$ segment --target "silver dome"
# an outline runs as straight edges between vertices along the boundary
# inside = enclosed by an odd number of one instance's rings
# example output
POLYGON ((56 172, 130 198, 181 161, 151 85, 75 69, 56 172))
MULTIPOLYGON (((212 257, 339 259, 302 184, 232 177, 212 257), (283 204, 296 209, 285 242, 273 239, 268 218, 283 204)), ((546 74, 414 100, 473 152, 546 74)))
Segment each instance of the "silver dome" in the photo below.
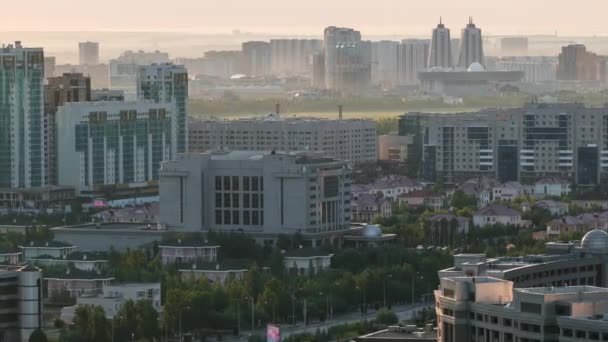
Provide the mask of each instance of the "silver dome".
POLYGON ((382 236, 382 232, 379 226, 377 225, 370 224, 366 225, 362 231, 361 235, 367 238, 378 238, 382 236))
POLYGON ((597 252, 608 253, 608 233, 602 230, 598 229, 594 229, 586 234, 583 238, 581 244, 582 248, 591 252, 597 252))

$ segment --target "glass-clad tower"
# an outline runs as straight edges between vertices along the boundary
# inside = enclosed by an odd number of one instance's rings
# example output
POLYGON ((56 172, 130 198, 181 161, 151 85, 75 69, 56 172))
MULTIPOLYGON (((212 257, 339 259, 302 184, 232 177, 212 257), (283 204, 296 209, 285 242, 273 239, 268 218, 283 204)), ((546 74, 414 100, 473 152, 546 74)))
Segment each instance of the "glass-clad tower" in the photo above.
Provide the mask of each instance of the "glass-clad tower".
POLYGON ((42 186, 46 185, 45 174, 45 158, 44 153, 45 145, 43 105, 44 57, 42 48, 23 48, 20 42, 0 47, 0 187, 20 188, 42 186))
POLYGON ((187 102, 188 100, 188 75, 187 70, 183 65, 163 64, 155 64, 139 67, 137 77, 137 96, 139 100, 152 100, 158 104, 169 104, 173 107, 171 120, 172 128, 172 140, 173 154, 187 152, 188 148, 187 134, 188 118, 187 102))

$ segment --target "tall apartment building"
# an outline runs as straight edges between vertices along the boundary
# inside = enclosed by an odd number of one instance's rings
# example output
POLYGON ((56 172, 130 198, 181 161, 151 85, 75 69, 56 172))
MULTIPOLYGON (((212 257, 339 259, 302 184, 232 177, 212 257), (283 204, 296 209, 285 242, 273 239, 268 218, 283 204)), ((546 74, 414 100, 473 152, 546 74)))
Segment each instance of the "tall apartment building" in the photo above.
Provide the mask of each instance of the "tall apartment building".
POLYGON ((50 77, 54 77, 55 76, 56 68, 56 58, 53 56, 48 56, 44 57, 44 78, 46 79, 50 77))
POLYGON ((410 85, 419 83, 418 77, 418 73, 426 69, 429 58, 430 40, 408 39, 402 41, 399 46, 397 52, 397 83, 400 85, 410 85))
POLYGON ((100 60, 99 55, 99 42, 92 42, 89 41, 85 42, 79 42, 79 65, 95 65, 99 64, 100 60))
POLYGON ((350 228, 350 195, 351 171, 345 162, 309 153, 258 152, 253 151, 218 151, 210 153, 190 153, 178 155, 176 159, 162 164, 160 183, 160 222, 170 230, 183 231, 214 231, 219 232, 240 231, 251 235, 261 242, 272 245, 282 233, 289 235, 299 232, 315 246, 332 240, 336 235, 350 228))
POLYGON ((463 68, 469 68, 474 63, 478 63, 485 67, 482 33, 480 29, 476 27, 471 17, 466 27, 462 30, 460 50, 458 65, 463 68))
POLYGON ((588 51, 584 45, 580 44, 575 44, 562 47, 562 50, 558 57, 557 74, 557 79, 565 81, 605 81, 605 61, 600 57, 594 53, 588 51))
POLYGON ((393 87, 397 85, 398 79, 398 56, 399 42, 395 41, 384 40, 380 41, 371 42, 371 74, 372 84, 376 85, 380 85, 388 87, 393 87))
POLYGON ((8 187, 15 188, 44 186, 46 177, 45 134, 44 99, 43 95, 44 79, 44 54, 42 48, 24 48, 19 41, 0 48, 0 101, 0 187, 8 187))
POLYGON ((332 27, 326 27, 324 32, 325 74, 325 85, 326 89, 344 93, 353 94, 364 92, 370 85, 371 81, 371 45, 369 41, 361 41, 361 32, 348 28, 332 27))
POLYGON ((57 169, 57 127, 55 119, 58 108, 66 103, 75 102, 86 102, 91 101, 91 81, 89 77, 86 77, 79 73, 66 73, 61 76, 48 78, 44 89, 45 107, 45 113, 47 120, 46 126, 47 148, 46 154, 47 158, 47 183, 51 185, 57 185, 58 180, 57 169))
POLYGON ((266 117, 231 120, 209 120, 191 121, 189 128, 189 136, 190 152, 203 152, 214 149, 248 150, 253 151, 313 151, 322 152, 329 157, 354 162, 368 162, 377 160, 377 125, 373 120, 353 119, 342 120, 336 119, 302 118, 284 118, 273 114, 266 117))
POLYGON ((164 64, 170 62, 168 53, 164 53, 159 51, 149 52, 140 51, 136 52, 130 51, 126 51, 117 58, 109 61, 109 88, 113 90, 121 90, 125 92, 125 98, 128 100, 136 100, 137 80, 137 74, 139 66, 155 64, 164 64))
POLYGON ((189 74, 195 77, 200 76, 216 77, 223 79, 228 79, 232 76, 243 72, 243 56, 241 51, 206 51, 203 58, 179 58, 175 59, 175 64, 184 65, 187 69, 189 74))
POLYGON ((430 114, 410 113, 400 118, 400 132, 413 131, 420 136, 413 148, 421 158, 419 171, 426 180, 447 183, 462 181, 475 176, 495 177, 502 181, 520 181, 526 183, 548 177, 566 178, 579 185, 596 185, 608 177, 608 164, 605 159, 608 154, 608 108, 587 108, 580 104, 542 104, 530 103, 521 108, 483 110, 478 112, 453 114, 430 114))
POLYGON ((273 74, 278 75, 311 75, 312 71, 312 58, 317 53, 323 51, 323 41, 316 39, 272 39, 270 42, 270 58, 271 64, 270 69, 273 74))
POLYGON ((173 155, 188 151, 188 138, 187 134, 188 124, 188 72, 184 66, 169 64, 155 64, 139 67, 137 75, 137 98, 140 100, 151 100, 158 104, 162 104, 173 107, 171 111, 171 130, 171 145, 173 149, 173 155))
POLYGON ((0 270, 0 296, 2 305, 0 308, 0 341, 28 341, 32 332, 43 327, 42 290, 42 282, 40 269, 30 266, 17 268, 9 268, 0 270))
POLYGON ((430 47, 429 60, 427 64, 429 68, 438 67, 445 68, 449 68, 453 67, 453 57, 451 44, 450 31, 441 21, 432 32, 432 38, 430 47))
POLYGON ((325 89, 325 55, 322 51, 312 56, 312 79, 311 84, 313 88, 320 89, 325 89))
POLYGON ((58 144, 61 148, 58 153, 59 184, 73 186, 81 193, 97 190, 107 185, 132 185, 149 183, 158 180, 158 172, 161 162, 174 158, 172 143, 173 139, 172 119, 174 106, 163 103, 157 104, 153 100, 132 102, 121 102, 115 101, 105 102, 68 103, 59 108, 57 115, 58 135, 58 144))
POLYGON ((271 57, 270 43, 262 41, 251 41, 242 43, 243 67, 244 73, 250 76, 264 76, 268 75, 270 71, 271 57))

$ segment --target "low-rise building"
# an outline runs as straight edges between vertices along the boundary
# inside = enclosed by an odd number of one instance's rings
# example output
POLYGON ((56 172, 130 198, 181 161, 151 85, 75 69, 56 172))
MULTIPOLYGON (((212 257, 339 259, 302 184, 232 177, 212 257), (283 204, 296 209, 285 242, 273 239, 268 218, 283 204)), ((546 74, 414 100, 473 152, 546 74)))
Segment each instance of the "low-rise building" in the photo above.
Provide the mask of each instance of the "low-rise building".
POLYGON ((77 297, 75 306, 66 307, 61 310, 60 319, 67 323, 73 323, 75 311, 78 306, 88 306, 92 307, 101 306, 104 310, 107 319, 113 319, 127 301, 131 300, 136 302, 141 300, 149 302, 154 309, 158 312, 162 312, 161 299, 161 283, 122 283, 124 284, 103 285, 101 294, 87 294, 77 297))
POLYGON ((444 194, 435 192, 430 190, 417 190, 399 195, 398 199, 399 205, 403 206, 414 207, 426 207, 433 210, 441 210, 445 208, 446 198, 444 194))
POLYGON ((3 267, 0 271, 0 341, 28 341, 33 331, 43 328, 42 296, 41 279, 41 271, 37 268, 29 265, 24 267, 3 267))
POLYGON ((65 210, 65 206, 70 204, 76 199, 74 187, 66 186, 47 186, 43 187, 19 188, 4 188, 0 189, 0 212, 26 212, 35 213, 62 212, 65 210))
POLYGON ((386 135, 382 135, 378 136, 378 152, 379 160, 388 161, 403 162, 407 161, 408 157, 408 151, 412 148, 414 137, 411 135, 406 136, 402 136, 395 134, 390 134, 386 135))
POLYGON ((192 241, 188 242, 180 240, 173 243, 169 242, 162 243, 159 247, 163 265, 176 264, 186 264, 215 263, 217 260, 218 253, 220 246, 203 242, 192 241))
POLYGON ((351 222, 371 222, 376 217, 382 217, 384 218, 392 216, 392 206, 391 201, 376 194, 362 193, 358 194, 354 194, 351 198, 351 222))
POLYGON ((153 224, 158 222, 159 216, 159 203, 145 203, 145 204, 136 206, 117 209, 111 209, 103 211, 93 215, 94 220, 100 222, 118 222, 141 223, 149 223, 153 224))
POLYGON ((438 214, 427 218, 426 219, 425 229, 426 241, 430 246, 438 246, 442 247, 449 246, 454 246, 456 239, 460 236, 462 237, 469 233, 470 219, 465 217, 462 217, 451 214, 438 214))
POLYGON ((388 326, 386 329, 367 334, 354 338, 354 341, 359 342, 433 342, 438 341, 437 330, 430 324, 428 324, 424 327, 419 328, 413 325, 400 326, 402 325, 388 326))
POLYGON ((401 195, 409 193, 418 190, 422 190, 423 186, 418 182, 406 176, 390 175, 391 176, 386 176, 379 179, 370 184, 353 184, 352 188, 352 192, 354 195, 364 193, 377 195, 375 194, 381 193, 384 198, 395 200, 401 195))
POLYGON ((567 203, 551 200, 540 200, 535 203, 536 206, 547 210, 554 216, 561 216, 567 214, 568 210, 568 205, 567 203))
POLYGON ((112 248, 118 251, 123 251, 129 249, 136 249, 146 246, 150 246, 155 242, 159 243, 171 235, 165 230, 160 229, 158 224, 122 223, 115 222, 107 223, 96 222, 64 227, 57 227, 51 229, 56 239, 67 242, 76 246, 79 250, 86 251, 106 251, 112 248))
POLYGON ((66 272, 46 275, 44 279, 46 283, 48 296, 52 296, 56 293, 60 293, 66 291, 73 297, 76 297, 84 295, 97 295, 103 292, 103 287, 110 284, 115 278, 108 276, 96 271, 84 271, 73 268, 68 268, 66 272))
POLYGON ((368 224, 360 228, 353 228, 349 233, 344 236, 344 244, 346 247, 363 248, 374 248, 386 245, 394 242, 396 238, 396 234, 384 234, 379 226, 374 224, 368 224))
POLYGON ((559 178, 546 178, 536 182, 534 185, 534 196, 548 196, 559 197, 570 194, 571 190, 571 185, 569 181, 565 179, 559 178))
POLYGON ((239 280, 243 279, 248 269, 244 262, 219 262, 217 263, 210 263, 195 265, 190 269, 179 269, 179 274, 182 279, 195 279, 204 278, 208 279, 211 283, 223 285, 230 281, 239 280))
POLYGON ((526 196, 531 194, 531 188, 522 184, 518 182, 507 182, 496 186, 492 189, 493 199, 494 200, 506 201, 511 202, 516 198, 526 196))
POLYGON ((72 267, 79 270, 86 271, 103 271, 108 262, 108 255, 104 252, 88 252, 74 251, 64 257, 58 258, 47 255, 43 255, 31 258, 28 260, 41 266, 54 265, 59 265, 67 267, 72 267))
POLYGON ((306 276, 311 276, 330 269, 331 265, 331 261, 333 254, 310 248, 299 248, 288 251, 283 254, 284 260, 284 267, 290 274, 306 276))
POLYGON ((474 226, 482 227, 488 225, 501 224, 522 227, 526 227, 530 225, 531 221, 522 220, 521 213, 516 210, 510 208, 499 204, 494 204, 482 208, 473 214, 473 222, 474 226))
POLYGON ((37 258, 42 256, 46 256, 54 258, 62 259, 66 257, 75 250, 76 246, 72 244, 60 241, 31 241, 22 246, 19 246, 23 255, 24 260, 27 261, 33 258, 37 258))
POLYGON ((446 342, 477 341, 599 341, 603 337, 602 333, 608 331, 608 325, 605 321, 592 318, 608 312, 608 289, 590 286, 545 287, 513 289, 513 282, 489 277, 450 277, 441 279, 440 289, 435 290, 438 333, 438 341, 446 342))
POLYGON ((10 248, 6 248, 0 247, 0 265, 16 265, 20 262, 21 256, 21 252, 15 249, 10 248))

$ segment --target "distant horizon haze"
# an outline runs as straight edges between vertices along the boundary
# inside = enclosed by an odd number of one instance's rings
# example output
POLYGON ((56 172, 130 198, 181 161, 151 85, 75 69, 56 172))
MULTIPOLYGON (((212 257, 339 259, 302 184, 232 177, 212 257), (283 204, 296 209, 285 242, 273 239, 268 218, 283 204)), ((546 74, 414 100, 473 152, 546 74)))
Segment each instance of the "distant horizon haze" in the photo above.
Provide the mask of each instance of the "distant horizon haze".
POLYGON ((395 0, 355 1, 341 0, 296 2, 273 0, 260 0, 255 2, 243 0, 175 0, 170 3, 139 0, 107 0, 100 2, 89 0, 38 1, 34 6, 31 2, 9 2, 3 5, 4 13, 13 13, 0 23, 0 31, 93 31, 174 32, 204 34, 227 34, 235 30, 257 34, 321 36, 325 26, 343 26, 357 28, 364 35, 401 35, 406 36, 427 35, 442 17, 445 24, 458 36, 458 32, 466 25, 469 17, 488 35, 546 35, 575 36, 608 36, 608 27, 605 23, 605 15, 608 11, 608 0, 580 0, 575 3, 561 0, 514 0, 508 1, 480 0, 450 0, 422 1, 395 0))

